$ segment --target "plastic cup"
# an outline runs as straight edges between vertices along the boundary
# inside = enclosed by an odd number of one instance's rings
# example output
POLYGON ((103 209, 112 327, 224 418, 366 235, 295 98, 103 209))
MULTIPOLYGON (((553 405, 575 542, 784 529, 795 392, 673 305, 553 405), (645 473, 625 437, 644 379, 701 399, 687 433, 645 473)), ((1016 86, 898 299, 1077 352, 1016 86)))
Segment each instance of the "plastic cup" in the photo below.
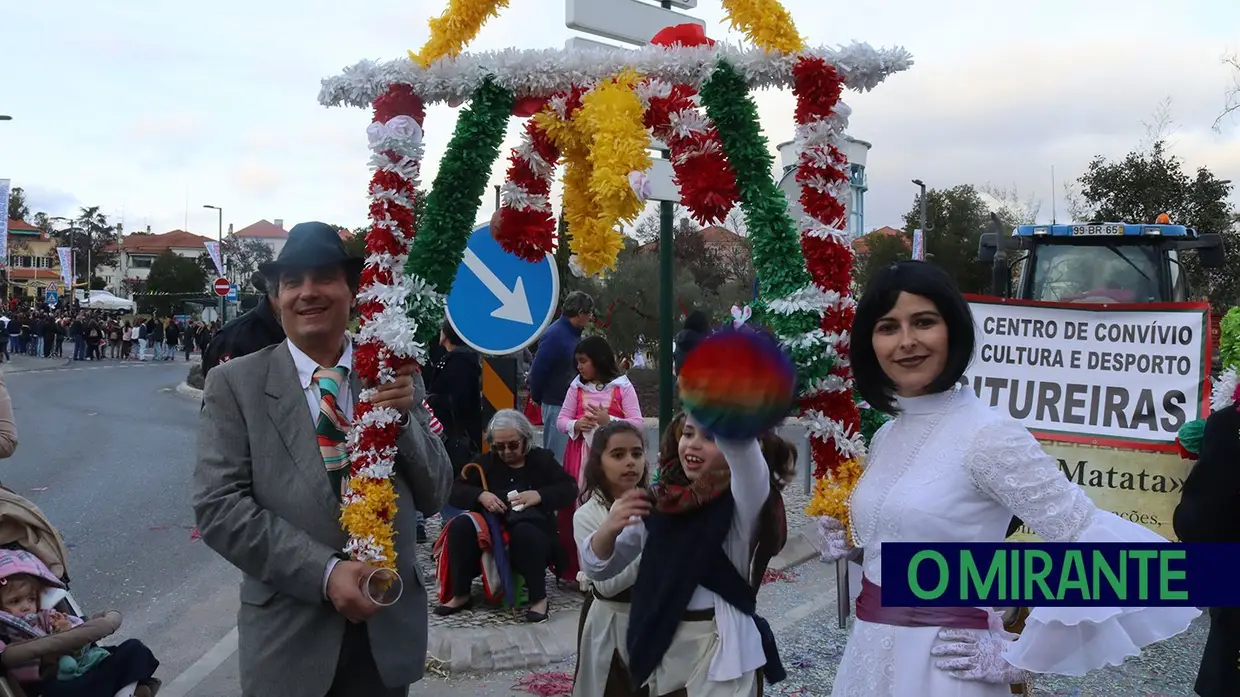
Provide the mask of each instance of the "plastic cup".
POLYGON ((362 590, 367 599, 376 604, 384 607, 393 605, 398 601, 403 592, 403 581, 398 573, 392 570, 384 568, 376 568, 367 575, 362 581, 362 590))

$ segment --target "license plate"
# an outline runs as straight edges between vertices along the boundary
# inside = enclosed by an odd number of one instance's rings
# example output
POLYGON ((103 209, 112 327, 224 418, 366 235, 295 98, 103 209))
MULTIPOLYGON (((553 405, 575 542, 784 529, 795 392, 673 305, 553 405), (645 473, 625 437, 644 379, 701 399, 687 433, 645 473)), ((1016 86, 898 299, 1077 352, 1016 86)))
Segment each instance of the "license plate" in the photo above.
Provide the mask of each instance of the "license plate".
POLYGON ((1097 236, 1120 235, 1124 234, 1124 225, 1100 225, 1074 225, 1071 233, 1075 236, 1097 236))

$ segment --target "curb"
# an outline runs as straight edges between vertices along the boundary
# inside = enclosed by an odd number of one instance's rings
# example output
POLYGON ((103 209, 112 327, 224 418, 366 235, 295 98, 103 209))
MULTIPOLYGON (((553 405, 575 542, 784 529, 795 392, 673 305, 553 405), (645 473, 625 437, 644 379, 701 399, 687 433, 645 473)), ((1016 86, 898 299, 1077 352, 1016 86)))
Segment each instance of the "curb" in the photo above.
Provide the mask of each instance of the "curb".
POLYGON ((202 400, 202 390, 193 387, 184 382, 181 383, 176 386, 176 392, 181 395, 199 400, 202 400))

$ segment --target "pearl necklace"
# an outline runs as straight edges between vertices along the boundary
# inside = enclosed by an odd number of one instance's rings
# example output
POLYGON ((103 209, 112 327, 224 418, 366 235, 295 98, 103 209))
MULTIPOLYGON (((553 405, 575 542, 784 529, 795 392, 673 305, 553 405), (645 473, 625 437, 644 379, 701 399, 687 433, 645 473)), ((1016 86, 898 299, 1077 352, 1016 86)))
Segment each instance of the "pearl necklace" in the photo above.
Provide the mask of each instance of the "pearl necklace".
MULTIPOLYGON (((864 537, 868 539, 873 539, 877 534, 881 518, 881 512, 891 492, 908 471, 932 434, 936 431, 939 424, 948 411, 960 389, 958 383, 952 390, 945 404, 937 414, 908 454, 904 463, 887 491, 882 493, 876 509, 873 526, 864 537)), ((848 505, 849 517, 853 519, 854 524, 850 526, 853 547, 858 549, 862 547, 852 511, 856 492, 870 473, 870 467, 865 467, 862 472, 848 499, 848 505)))

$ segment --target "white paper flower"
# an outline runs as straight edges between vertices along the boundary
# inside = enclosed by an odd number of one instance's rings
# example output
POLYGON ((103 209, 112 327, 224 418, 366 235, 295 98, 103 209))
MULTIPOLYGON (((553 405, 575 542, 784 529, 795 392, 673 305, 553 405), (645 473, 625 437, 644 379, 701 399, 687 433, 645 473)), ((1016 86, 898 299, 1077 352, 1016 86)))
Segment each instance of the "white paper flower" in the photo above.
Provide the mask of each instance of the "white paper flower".
POLYGON ((645 173, 637 170, 634 170, 629 173, 628 178, 629 184, 632 190, 639 200, 643 203, 647 201, 653 193, 653 189, 652 184, 645 173))

